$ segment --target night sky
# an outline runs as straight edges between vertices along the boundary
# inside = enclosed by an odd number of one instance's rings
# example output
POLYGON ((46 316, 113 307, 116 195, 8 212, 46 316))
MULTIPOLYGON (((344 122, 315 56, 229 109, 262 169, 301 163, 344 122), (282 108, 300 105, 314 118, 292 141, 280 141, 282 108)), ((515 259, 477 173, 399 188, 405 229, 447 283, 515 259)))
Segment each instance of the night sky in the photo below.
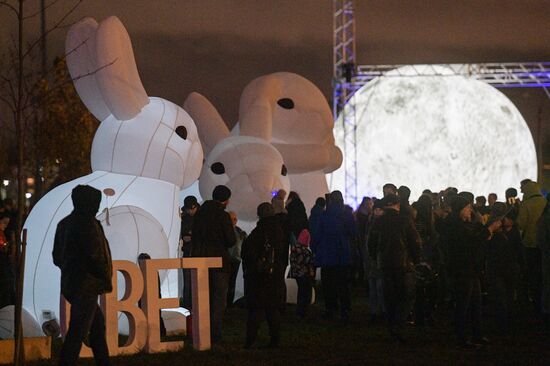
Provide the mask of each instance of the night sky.
MULTIPOLYGON (((245 85, 255 77, 277 71, 297 72, 316 83, 329 99, 331 92, 332 64, 332 0, 327 0, 108 0, 83 1, 70 20, 75 21, 84 16, 92 16, 99 20, 116 14, 126 26, 132 39, 138 66, 144 85, 150 95, 163 97, 181 105, 191 91, 201 92, 213 102, 230 126, 236 122, 240 93, 245 85)), ((357 0, 356 19, 358 64, 384 64, 473 62, 550 61, 550 0, 357 0)), ((506 92, 516 104, 534 131, 540 107, 544 122, 550 122, 550 101, 541 90, 516 90, 506 92)), ((2 50, 16 30, 12 15, 0 7, 0 31, 2 50)), ((49 40, 50 57, 63 53, 65 29, 57 32, 49 40)), ((71 7, 74 1, 60 0, 51 9, 47 19, 50 25, 65 11, 71 7)), ((37 0, 27 0, 29 13, 36 9, 37 0)), ((33 34, 39 29, 30 22, 27 28, 33 34)))

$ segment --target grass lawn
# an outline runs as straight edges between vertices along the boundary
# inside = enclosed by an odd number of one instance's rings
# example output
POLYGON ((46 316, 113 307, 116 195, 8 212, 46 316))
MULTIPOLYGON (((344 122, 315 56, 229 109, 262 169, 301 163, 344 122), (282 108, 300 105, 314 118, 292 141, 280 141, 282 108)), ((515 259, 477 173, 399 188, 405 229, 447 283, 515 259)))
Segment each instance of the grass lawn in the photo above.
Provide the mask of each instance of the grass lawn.
MULTIPOLYGON (((224 320, 224 341, 209 351, 203 352, 194 351, 190 342, 186 342, 184 350, 180 352, 149 355, 145 354, 113 358, 112 365, 160 365, 165 366, 188 365, 331 365, 423 364, 436 365, 459 364, 524 365, 529 364, 550 365, 550 334, 539 331, 534 320, 526 316, 520 316, 515 319, 514 329, 511 335, 500 334, 492 328, 490 318, 485 321, 486 332, 492 344, 476 351, 465 351, 456 349, 449 317, 444 311, 439 312, 435 326, 420 329, 410 325, 406 331, 407 343, 403 345, 395 343, 388 335, 384 324, 371 326, 367 324, 368 310, 365 292, 361 289, 354 289, 353 308, 350 322, 344 325, 337 320, 320 320, 323 309, 322 304, 315 304, 310 311, 311 319, 299 322, 294 314, 294 306, 289 305, 283 317, 282 336, 282 346, 277 349, 243 349, 246 313, 244 309, 234 308, 228 310, 224 320)), ((258 342, 260 346, 268 342, 267 324, 263 323, 258 342)), ((94 365, 93 360, 81 360, 81 365, 94 365)), ((39 362, 31 365, 54 365, 54 362, 39 362)), ((54 358, 58 356, 59 344, 55 343, 54 358)))

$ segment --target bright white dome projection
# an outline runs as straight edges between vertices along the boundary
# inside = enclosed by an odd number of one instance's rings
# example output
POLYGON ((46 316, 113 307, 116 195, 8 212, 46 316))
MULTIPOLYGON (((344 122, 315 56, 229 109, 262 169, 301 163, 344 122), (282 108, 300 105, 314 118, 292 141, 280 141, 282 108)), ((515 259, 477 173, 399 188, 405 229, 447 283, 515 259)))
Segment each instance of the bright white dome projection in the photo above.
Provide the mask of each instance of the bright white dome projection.
MULTIPOLYGON (((357 125, 357 196, 382 196, 382 185, 389 182, 399 185, 407 185, 411 190, 411 200, 416 200, 424 189, 436 191, 452 186, 481 195, 495 192, 502 196, 507 188, 519 186, 519 182, 526 178, 537 180, 537 162, 534 142, 526 122, 511 101, 497 89, 483 82, 454 75, 451 70, 443 66, 415 65, 414 72, 411 65, 389 72, 405 76, 380 77, 368 83, 354 95, 343 111, 349 118, 355 118, 357 125), (431 75, 436 71, 440 76, 412 76, 418 72, 427 73, 429 68, 431 75)), ((332 175, 331 189, 345 190, 344 165, 332 175)), ((344 149, 341 114, 337 121, 336 137, 337 145, 344 149)))

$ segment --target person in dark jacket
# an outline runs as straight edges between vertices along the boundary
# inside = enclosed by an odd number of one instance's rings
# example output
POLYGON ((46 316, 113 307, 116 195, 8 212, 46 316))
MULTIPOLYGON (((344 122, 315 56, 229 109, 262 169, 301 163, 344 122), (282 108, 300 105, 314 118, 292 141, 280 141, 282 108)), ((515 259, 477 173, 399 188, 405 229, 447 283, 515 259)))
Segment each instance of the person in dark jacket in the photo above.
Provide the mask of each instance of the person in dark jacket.
POLYGON ((295 191, 291 191, 288 196, 286 207, 290 229, 296 239, 300 233, 304 229, 309 229, 309 224, 307 215, 306 210, 304 204, 299 196, 295 191))
MULTIPOLYGON (((181 253, 182 257, 191 257, 192 237, 192 231, 194 216, 200 207, 195 196, 186 196, 184 200, 184 205, 181 211, 180 241, 181 245, 181 253)), ((183 278, 183 291, 182 304, 184 308, 191 310, 192 306, 191 295, 191 271, 187 269, 182 270, 183 278)))
POLYGON ((98 295, 112 291, 112 263, 109 245, 100 222, 95 218, 101 202, 101 192, 93 187, 85 185, 79 185, 72 190, 72 199, 74 208, 73 212, 58 223, 54 241, 53 256, 54 264, 61 269, 61 293, 71 305, 69 328, 61 350, 60 365, 76 365, 82 344, 85 338, 89 337, 89 342, 97 365, 109 365, 109 354, 105 336, 105 320, 97 302, 98 295))
POLYGON ((448 241, 448 271, 454 288, 455 308, 455 332, 459 348, 470 349, 488 343, 487 339, 482 336, 481 323, 481 276, 484 254, 484 246, 494 231, 499 230, 502 221, 497 220, 485 227, 481 223, 472 221, 472 206, 468 200, 460 196, 456 196, 451 203, 452 210, 445 223, 445 236, 448 241), (466 326, 469 314, 471 319, 473 335, 471 343, 466 337, 466 326))
POLYGON ((502 220, 502 226, 500 230, 495 231, 486 246, 486 269, 488 289, 488 293, 491 300, 492 307, 496 315, 499 327, 504 331, 508 331, 510 327, 515 294, 518 287, 521 270, 523 263, 523 246, 519 230, 514 224, 513 218, 514 212, 507 212, 507 205, 502 202, 495 202, 492 208, 488 223, 490 223, 496 220, 502 220))
POLYGON ((410 189, 406 186, 400 186, 398 189, 398 196, 400 203, 400 208, 399 212, 400 216, 404 216, 411 220, 413 219, 413 213, 414 209, 411 206, 409 201, 411 193, 410 189))
POLYGON ((325 211, 326 206, 326 202, 325 198, 319 196, 316 200, 315 204, 311 209, 310 211, 309 222, 310 229, 309 229, 312 239, 312 241, 315 235, 314 231, 318 226, 318 222, 322 213, 325 211))
MULTIPOLYGON (((289 217, 288 213, 284 206, 284 201, 279 194, 277 195, 270 200, 274 210, 274 215, 278 220, 280 225, 283 230, 285 247, 283 251, 285 253, 284 256, 285 269, 288 265, 289 261, 289 257, 290 245, 296 241, 296 237, 293 236, 291 229, 289 217)), ((279 277, 281 289, 280 293, 282 297, 281 302, 281 312, 284 313, 286 309, 286 299, 287 293, 286 282, 285 278, 284 273, 279 277)))
POLYGON ((368 283, 367 270, 368 256, 366 246, 366 242, 368 230, 369 218, 372 212, 374 201, 369 197, 363 197, 362 201, 355 213, 355 217, 358 234, 357 238, 360 261, 358 271, 358 276, 359 282, 366 285, 368 283))
POLYGON ((325 311, 324 318, 331 319, 336 311, 340 310, 341 319, 345 321, 349 320, 349 313, 351 309, 351 298, 349 285, 350 257, 350 239, 356 236, 355 222, 351 213, 345 210, 342 193, 334 190, 330 195, 330 202, 326 211, 321 214, 317 226, 313 231, 315 235, 312 242, 312 250, 315 256, 315 265, 321 268, 321 280, 325 301, 325 311))
POLYGON ((421 257, 421 266, 417 268, 416 295, 414 311, 415 317, 415 324, 418 326, 424 326, 426 320, 431 320, 436 306, 439 284, 439 278, 441 258, 440 249, 438 243, 438 236, 434 226, 434 217, 432 207, 431 199, 428 195, 423 195, 412 205, 416 212, 415 223, 415 227, 418 232, 422 244, 421 257), (418 271, 424 268, 424 272, 418 271))
POLYGON ((222 337, 222 322, 227 302, 227 297, 231 268, 231 260, 228 249, 236 245, 236 236, 230 216, 225 210, 231 196, 231 190, 224 185, 219 185, 214 188, 212 195, 212 200, 205 201, 195 215, 192 231, 192 257, 222 257, 222 268, 209 269, 211 330, 212 342, 218 343, 222 337))
POLYGON ((400 203, 398 196, 391 194, 383 198, 384 206, 384 215, 374 222, 369 240, 369 253, 375 257, 383 274, 383 280, 384 298, 388 321, 389 332, 392 337, 400 342, 404 341, 401 331, 410 312, 414 301, 415 281, 414 265, 419 262, 421 246, 419 236, 410 217, 399 215, 400 203))
POLYGON ((229 213, 234 229, 236 237, 236 244, 231 248, 229 250, 231 261, 231 268, 229 285, 227 299, 227 307, 232 307, 235 299, 236 282, 240 266, 241 266, 241 254, 242 244, 248 234, 237 225, 238 221, 238 217, 235 211, 230 211, 229 213))
POLYGON ((286 266, 284 249, 286 245, 284 241, 284 234, 278 219, 274 215, 274 211, 271 203, 265 202, 258 206, 257 211, 259 219, 256 227, 244 241, 241 252, 243 271, 245 296, 248 312, 245 349, 254 345, 262 318, 265 316, 268 324, 271 339, 269 344, 270 348, 279 346, 280 338, 280 312, 282 296, 281 294, 280 277, 284 275, 286 266), (266 270, 266 262, 271 265, 270 270, 266 270), (267 257, 266 252, 271 253, 267 257))

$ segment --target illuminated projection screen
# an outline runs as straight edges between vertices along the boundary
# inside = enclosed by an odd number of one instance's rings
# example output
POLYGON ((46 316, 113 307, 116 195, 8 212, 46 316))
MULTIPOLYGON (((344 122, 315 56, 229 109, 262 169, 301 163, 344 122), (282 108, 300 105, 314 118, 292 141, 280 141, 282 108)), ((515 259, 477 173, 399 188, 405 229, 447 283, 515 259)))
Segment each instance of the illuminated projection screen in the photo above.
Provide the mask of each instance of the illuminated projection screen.
MULTIPOLYGON (((537 161, 533 138, 525 121, 515 106, 504 94, 484 82, 453 75, 452 71, 442 66, 429 65, 432 75, 434 69, 443 76, 413 76, 411 65, 389 72, 404 76, 381 77, 369 82, 354 95, 343 111, 347 118, 356 118, 357 130, 357 196, 382 196, 382 186, 387 182, 411 187, 411 200, 416 200, 424 189, 436 191, 452 186, 481 195, 495 192, 503 197, 506 189, 510 187, 518 187, 521 180, 527 178, 535 180, 537 176, 537 161)), ((345 191, 344 165, 330 177, 331 188, 345 191)), ((344 139, 341 113, 336 122, 337 128, 335 132, 337 145, 344 151, 344 139)), ((415 73, 429 70, 427 66, 415 66, 415 73)))

